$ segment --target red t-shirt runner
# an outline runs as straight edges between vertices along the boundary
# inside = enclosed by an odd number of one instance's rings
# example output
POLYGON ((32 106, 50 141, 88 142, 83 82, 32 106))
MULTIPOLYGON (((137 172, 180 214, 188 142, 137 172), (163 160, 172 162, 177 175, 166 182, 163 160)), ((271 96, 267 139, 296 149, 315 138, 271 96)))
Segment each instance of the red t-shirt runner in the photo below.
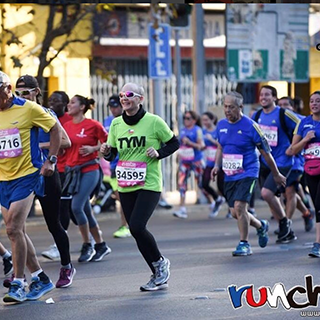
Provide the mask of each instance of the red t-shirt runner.
MULTIPOLYGON (((63 173, 66 163, 66 153, 64 149, 64 153, 61 155, 59 155, 57 165, 58 172, 63 173)), ((64 127, 65 123, 72 120, 72 118, 68 113, 64 113, 64 115, 59 118, 60 124, 61 122, 62 127, 64 127)))
MULTIPOLYGON (((81 122, 76 124, 71 121, 65 123, 64 128, 68 135, 71 142, 71 147, 66 150, 66 166, 72 167, 83 164, 92 160, 96 159, 98 156, 98 151, 96 151, 90 155, 84 156, 79 153, 79 149, 83 146, 97 146, 99 140, 102 143, 107 141, 108 134, 100 122, 92 119, 86 119, 81 122)), ((99 169, 99 164, 95 164, 86 167, 81 170, 82 174, 83 173, 99 169)))

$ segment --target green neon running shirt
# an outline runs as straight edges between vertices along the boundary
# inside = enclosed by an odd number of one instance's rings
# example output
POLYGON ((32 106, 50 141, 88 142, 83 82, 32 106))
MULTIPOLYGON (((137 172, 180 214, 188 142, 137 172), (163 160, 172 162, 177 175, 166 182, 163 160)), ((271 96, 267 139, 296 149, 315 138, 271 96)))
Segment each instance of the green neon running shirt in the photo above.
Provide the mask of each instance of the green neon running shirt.
POLYGON ((164 120, 158 116, 146 112, 142 119, 135 125, 127 125, 121 116, 113 119, 110 128, 107 144, 114 148, 117 148, 119 155, 119 161, 116 170, 116 174, 118 182, 118 190, 121 192, 132 192, 140 189, 158 192, 162 191, 162 176, 160 159, 146 157, 146 150, 152 146, 155 150, 161 149, 161 143, 165 143, 172 139, 174 135, 164 120))

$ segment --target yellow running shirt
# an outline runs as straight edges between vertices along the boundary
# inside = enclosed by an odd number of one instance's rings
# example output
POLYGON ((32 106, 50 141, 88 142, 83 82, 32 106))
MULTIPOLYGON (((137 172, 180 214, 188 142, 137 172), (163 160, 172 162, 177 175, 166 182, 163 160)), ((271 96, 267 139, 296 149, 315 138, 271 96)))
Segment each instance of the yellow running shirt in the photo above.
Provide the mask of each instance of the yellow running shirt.
POLYGON ((14 97, 11 107, 8 109, 0 112, 0 181, 8 181, 23 177, 35 172, 40 169, 43 163, 41 151, 39 147, 38 132, 40 127, 47 133, 55 125, 56 120, 39 105, 33 102, 20 98, 14 97))

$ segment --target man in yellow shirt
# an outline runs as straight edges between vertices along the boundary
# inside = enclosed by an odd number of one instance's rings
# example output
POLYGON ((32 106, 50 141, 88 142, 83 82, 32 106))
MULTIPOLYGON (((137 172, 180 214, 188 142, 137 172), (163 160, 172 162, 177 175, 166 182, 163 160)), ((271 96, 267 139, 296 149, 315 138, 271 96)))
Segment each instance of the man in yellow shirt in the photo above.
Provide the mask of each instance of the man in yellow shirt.
POLYGON ((55 287, 47 275, 43 272, 37 259, 34 247, 29 237, 25 232, 25 222, 33 201, 34 194, 43 195, 43 176, 49 176, 53 174, 61 139, 61 130, 55 119, 45 112, 41 106, 33 102, 14 96, 12 92, 12 87, 9 77, 4 73, 0 71, 0 199, 2 215, 6 225, 7 234, 11 242, 13 263, 15 276, 10 285, 9 291, 3 298, 4 302, 22 302, 26 300, 36 300, 55 287), (49 155, 45 163, 39 146, 38 133, 38 127, 50 133, 50 144, 49 155), (26 265, 32 276, 28 294, 24 288, 24 271, 26 265))

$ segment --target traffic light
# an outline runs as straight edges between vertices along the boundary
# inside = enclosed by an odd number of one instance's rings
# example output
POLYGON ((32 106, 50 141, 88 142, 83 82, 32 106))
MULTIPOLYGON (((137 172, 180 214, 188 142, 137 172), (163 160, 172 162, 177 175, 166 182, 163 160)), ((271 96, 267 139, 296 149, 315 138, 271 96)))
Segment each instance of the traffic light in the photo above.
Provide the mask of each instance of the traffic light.
POLYGON ((176 28, 174 27, 179 28, 188 27, 189 25, 189 16, 191 12, 192 6, 187 4, 170 4, 170 7, 172 14, 170 18, 170 23, 171 27, 176 28))

